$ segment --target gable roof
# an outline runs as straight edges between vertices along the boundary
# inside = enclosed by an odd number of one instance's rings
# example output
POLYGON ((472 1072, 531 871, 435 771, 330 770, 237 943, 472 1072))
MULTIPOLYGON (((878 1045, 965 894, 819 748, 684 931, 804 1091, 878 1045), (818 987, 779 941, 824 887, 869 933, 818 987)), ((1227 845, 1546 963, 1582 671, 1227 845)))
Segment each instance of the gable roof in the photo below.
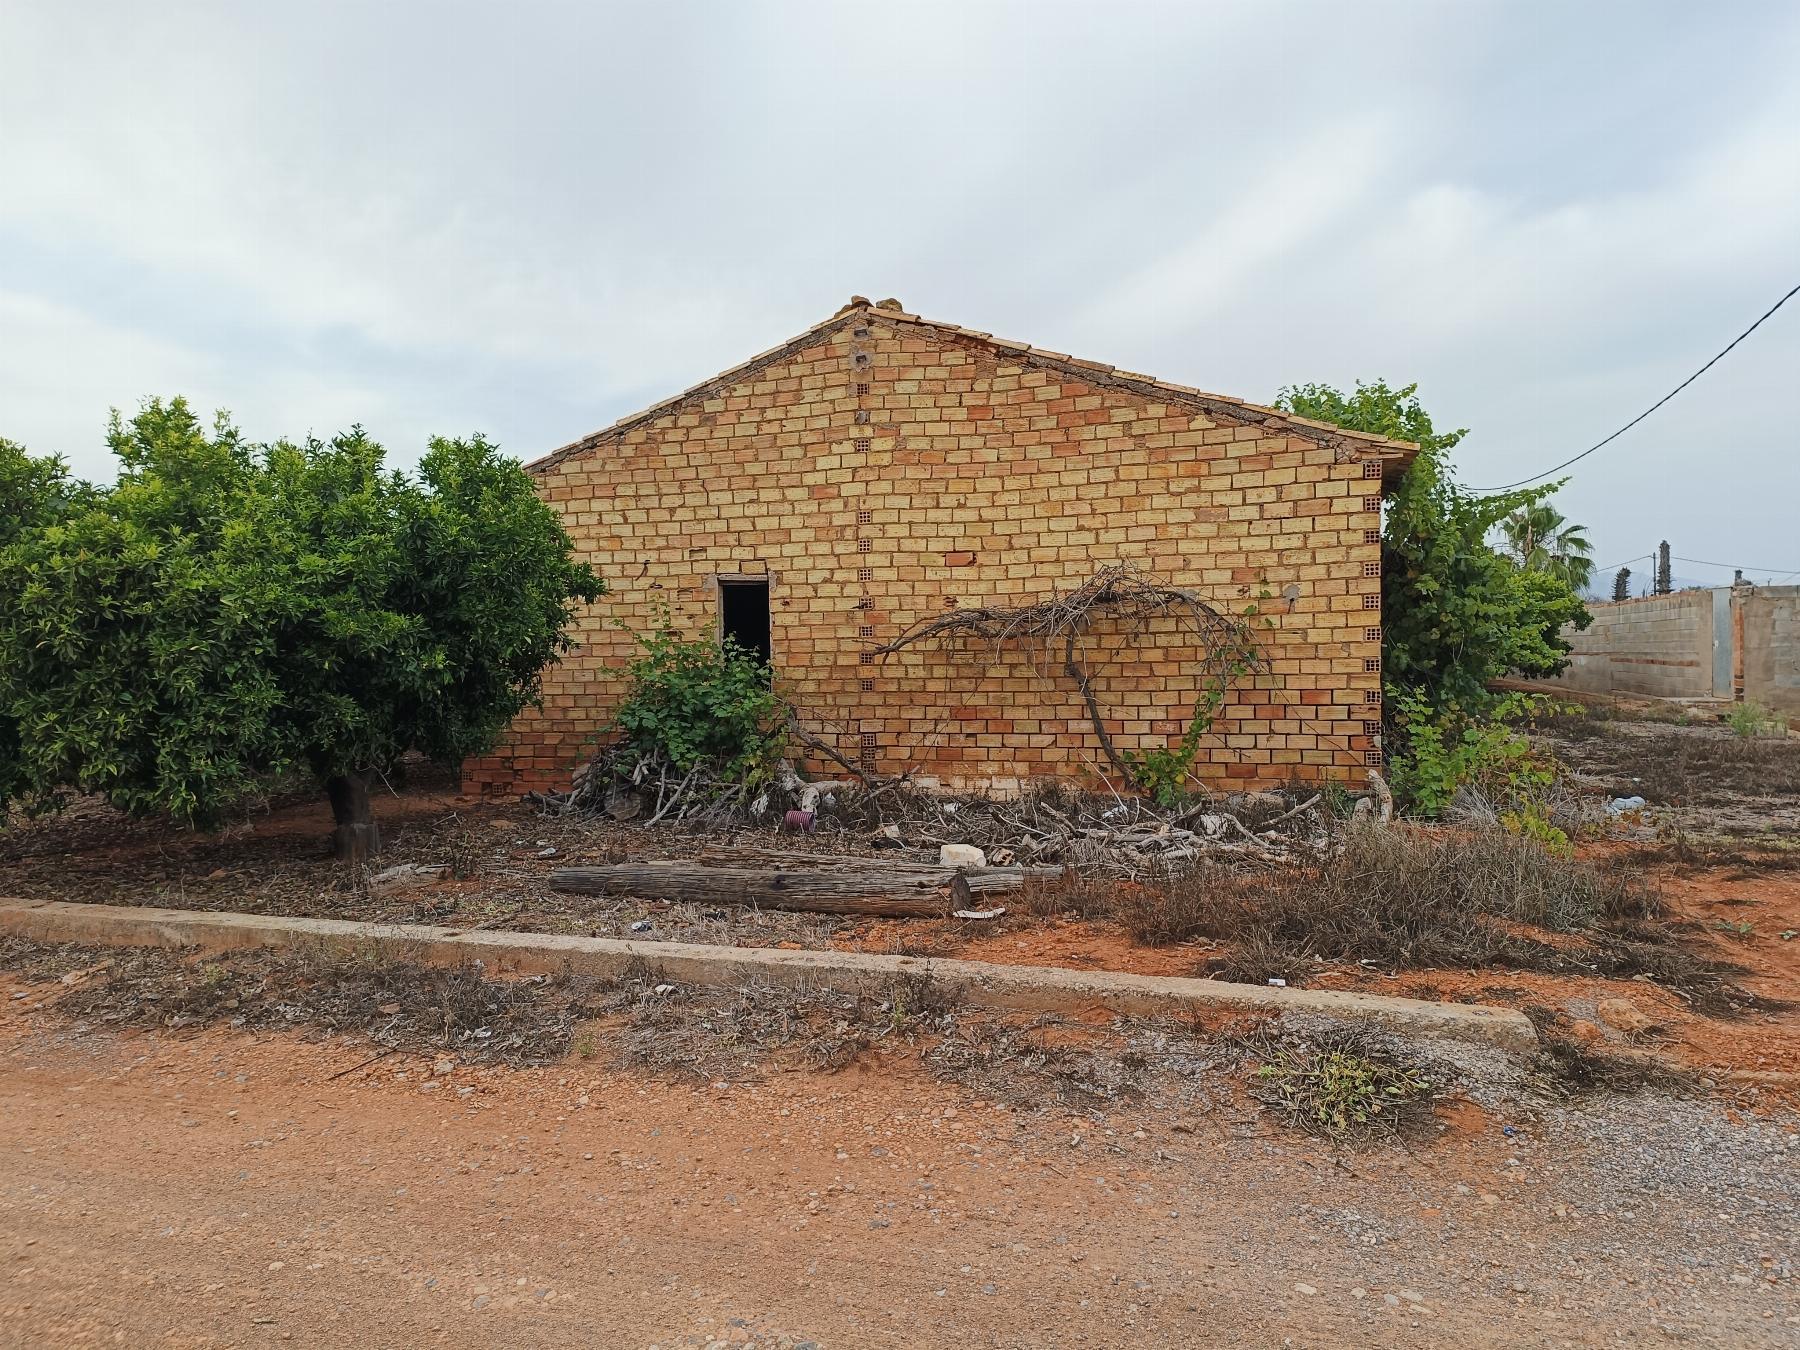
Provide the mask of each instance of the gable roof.
POLYGON ((1173 405, 1221 415, 1247 424, 1266 425, 1321 445, 1379 456, 1383 464, 1383 485, 1388 488, 1417 454, 1417 445, 1351 429, 1138 373, 931 320, 906 312, 893 299, 872 303, 857 295, 832 316, 790 339, 673 396, 526 464, 527 472, 542 473, 575 456, 597 448, 654 419, 712 397, 844 327, 871 319, 912 327, 922 332, 983 346, 1025 367, 1051 370, 1102 387, 1117 387, 1173 405))

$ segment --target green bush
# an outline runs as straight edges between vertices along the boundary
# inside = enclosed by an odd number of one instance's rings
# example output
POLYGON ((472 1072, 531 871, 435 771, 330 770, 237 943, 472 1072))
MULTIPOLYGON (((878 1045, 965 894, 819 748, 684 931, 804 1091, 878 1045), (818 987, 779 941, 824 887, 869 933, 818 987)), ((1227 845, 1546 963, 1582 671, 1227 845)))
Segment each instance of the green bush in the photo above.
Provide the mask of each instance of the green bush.
POLYGON ((1541 815, 1534 807, 1555 781, 1555 766, 1508 723, 1526 715, 1542 701, 1512 695, 1473 715, 1454 709, 1434 709, 1422 694, 1409 690, 1398 695, 1391 713, 1401 731, 1401 749, 1390 758, 1390 775, 1397 805, 1403 812, 1426 818, 1441 817, 1464 787, 1477 789, 1505 813, 1541 815))
POLYGON ((700 769, 734 782, 758 783, 771 773, 786 741, 788 705, 773 691, 769 667, 729 639, 721 643, 682 640, 664 625, 647 635, 638 635, 639 653, 627 670, 627 693, 615 720, 625 746, 641 759, 662 760, 682 775, 700 769))
POLYGON ((178 400, 148 402, 130 422, 114 416, 108 437, 121 469, 111 488, 70 481, 59 463, 0 444, 0 736, 0 792, 42 807, 67 788, 99 793, 130 813, 165 812, 184 823, 210 823, 273 774, 307 770, 327 786, 341 826, 358 828, 361 848, 376 847, 366 786, 410 749, 449 764, 490 747, 502 729, 537 696, 541 671, 568 648, 575 604, 603 591, 523 469, 484 440, 433 439, 413 476, 383 468, 384 451, 357 427, 329 441, 250 445, 221 414, 209 430, 178 400))

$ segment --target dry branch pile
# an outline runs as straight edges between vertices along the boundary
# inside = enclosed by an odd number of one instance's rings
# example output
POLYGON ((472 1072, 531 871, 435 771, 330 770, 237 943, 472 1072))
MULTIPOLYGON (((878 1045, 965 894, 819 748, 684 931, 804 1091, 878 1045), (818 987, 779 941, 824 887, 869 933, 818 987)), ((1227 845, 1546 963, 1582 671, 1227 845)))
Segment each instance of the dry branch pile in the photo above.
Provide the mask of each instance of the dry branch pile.
POLYGON ((1312 856, 1330 841, 1330 820, 1322 794, 1310 793, 1298 798, 1271 792, 1253 792, 1165 811, 1137 797, 1105 796, 1052 788, 1007 801, 979 797, 947 798, 919 792, 888 792, 865 800, 853 796, 843 807, 846 824, 864 809, 873 844, 932 850, 945 843, 968 843, 983 849, 992 864, 1024 864, 1033 870, 1067 868, 1085 875, 1141 879, 1180 871, 1204 859, 1286 864, 1312 856))

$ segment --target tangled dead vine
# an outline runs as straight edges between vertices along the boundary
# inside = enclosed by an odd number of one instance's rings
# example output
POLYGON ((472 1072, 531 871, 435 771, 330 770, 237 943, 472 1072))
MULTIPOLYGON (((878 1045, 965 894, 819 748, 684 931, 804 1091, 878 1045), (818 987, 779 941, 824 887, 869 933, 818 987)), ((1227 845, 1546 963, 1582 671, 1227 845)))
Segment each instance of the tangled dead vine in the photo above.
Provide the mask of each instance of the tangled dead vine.
POLYGON ((1226 614, 1190 590, 1159 584, 1131 561, 1107 566, 1076 588, 1029 604, 956 609, 918 621, 874 651, 882 659, 923 642, 944 646, 971 638, 987 643, 996 658, 1008 645, 1032 653, 1041 671, 1059 668, 1080 693, 1097 738, 1108 759, 1125 780, 1140 788, 1150 787, 1143 762, 1120 751, 1108 730, 1082 643, 1101 619, 1111 622, 1125 642, 1137 640, 1156 616, 1173 615, 1192 624, 1203 652, 1199 665, 1200 688, 1193 725, 1184 741, 1198 742, 1236 677, 1267 670, 1267 661, 1254 639, 1252 621, 1258 611, 1253 604, 1241 615, 1226 614))

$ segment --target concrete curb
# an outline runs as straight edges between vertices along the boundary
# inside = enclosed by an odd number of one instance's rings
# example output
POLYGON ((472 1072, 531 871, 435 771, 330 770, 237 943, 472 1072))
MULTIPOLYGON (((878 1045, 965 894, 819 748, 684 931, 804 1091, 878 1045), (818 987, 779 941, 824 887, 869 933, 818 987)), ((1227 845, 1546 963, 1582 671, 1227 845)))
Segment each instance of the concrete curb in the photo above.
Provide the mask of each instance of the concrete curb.
POLYGON ((0 899, 0 933, 44 941, 129 946, 193 946, 212 952, 248 948, 321 948, 340 953, 368 953, 445 967, 479 959, 494 973, 571 972, 616 979, 635 963, 646 963, 676 982, 716 986, 755 977, 783 985, 815 984, 852 991, 871 989, 898 975, 926 975, 976 1004, 1031 1011, 1070 1012, 1097 1008, 1137 1015, 1217 1010, 1314 1015, 1372 1024, 1407 1035, 1485 1043, 1510 1051, 1531 1051, 1539 1043, 1530 1021, 1515 1010, 1334 991, 1272 988, 1215 981, 846 952, 728 947, 414 925, 10 899, 0 899))

